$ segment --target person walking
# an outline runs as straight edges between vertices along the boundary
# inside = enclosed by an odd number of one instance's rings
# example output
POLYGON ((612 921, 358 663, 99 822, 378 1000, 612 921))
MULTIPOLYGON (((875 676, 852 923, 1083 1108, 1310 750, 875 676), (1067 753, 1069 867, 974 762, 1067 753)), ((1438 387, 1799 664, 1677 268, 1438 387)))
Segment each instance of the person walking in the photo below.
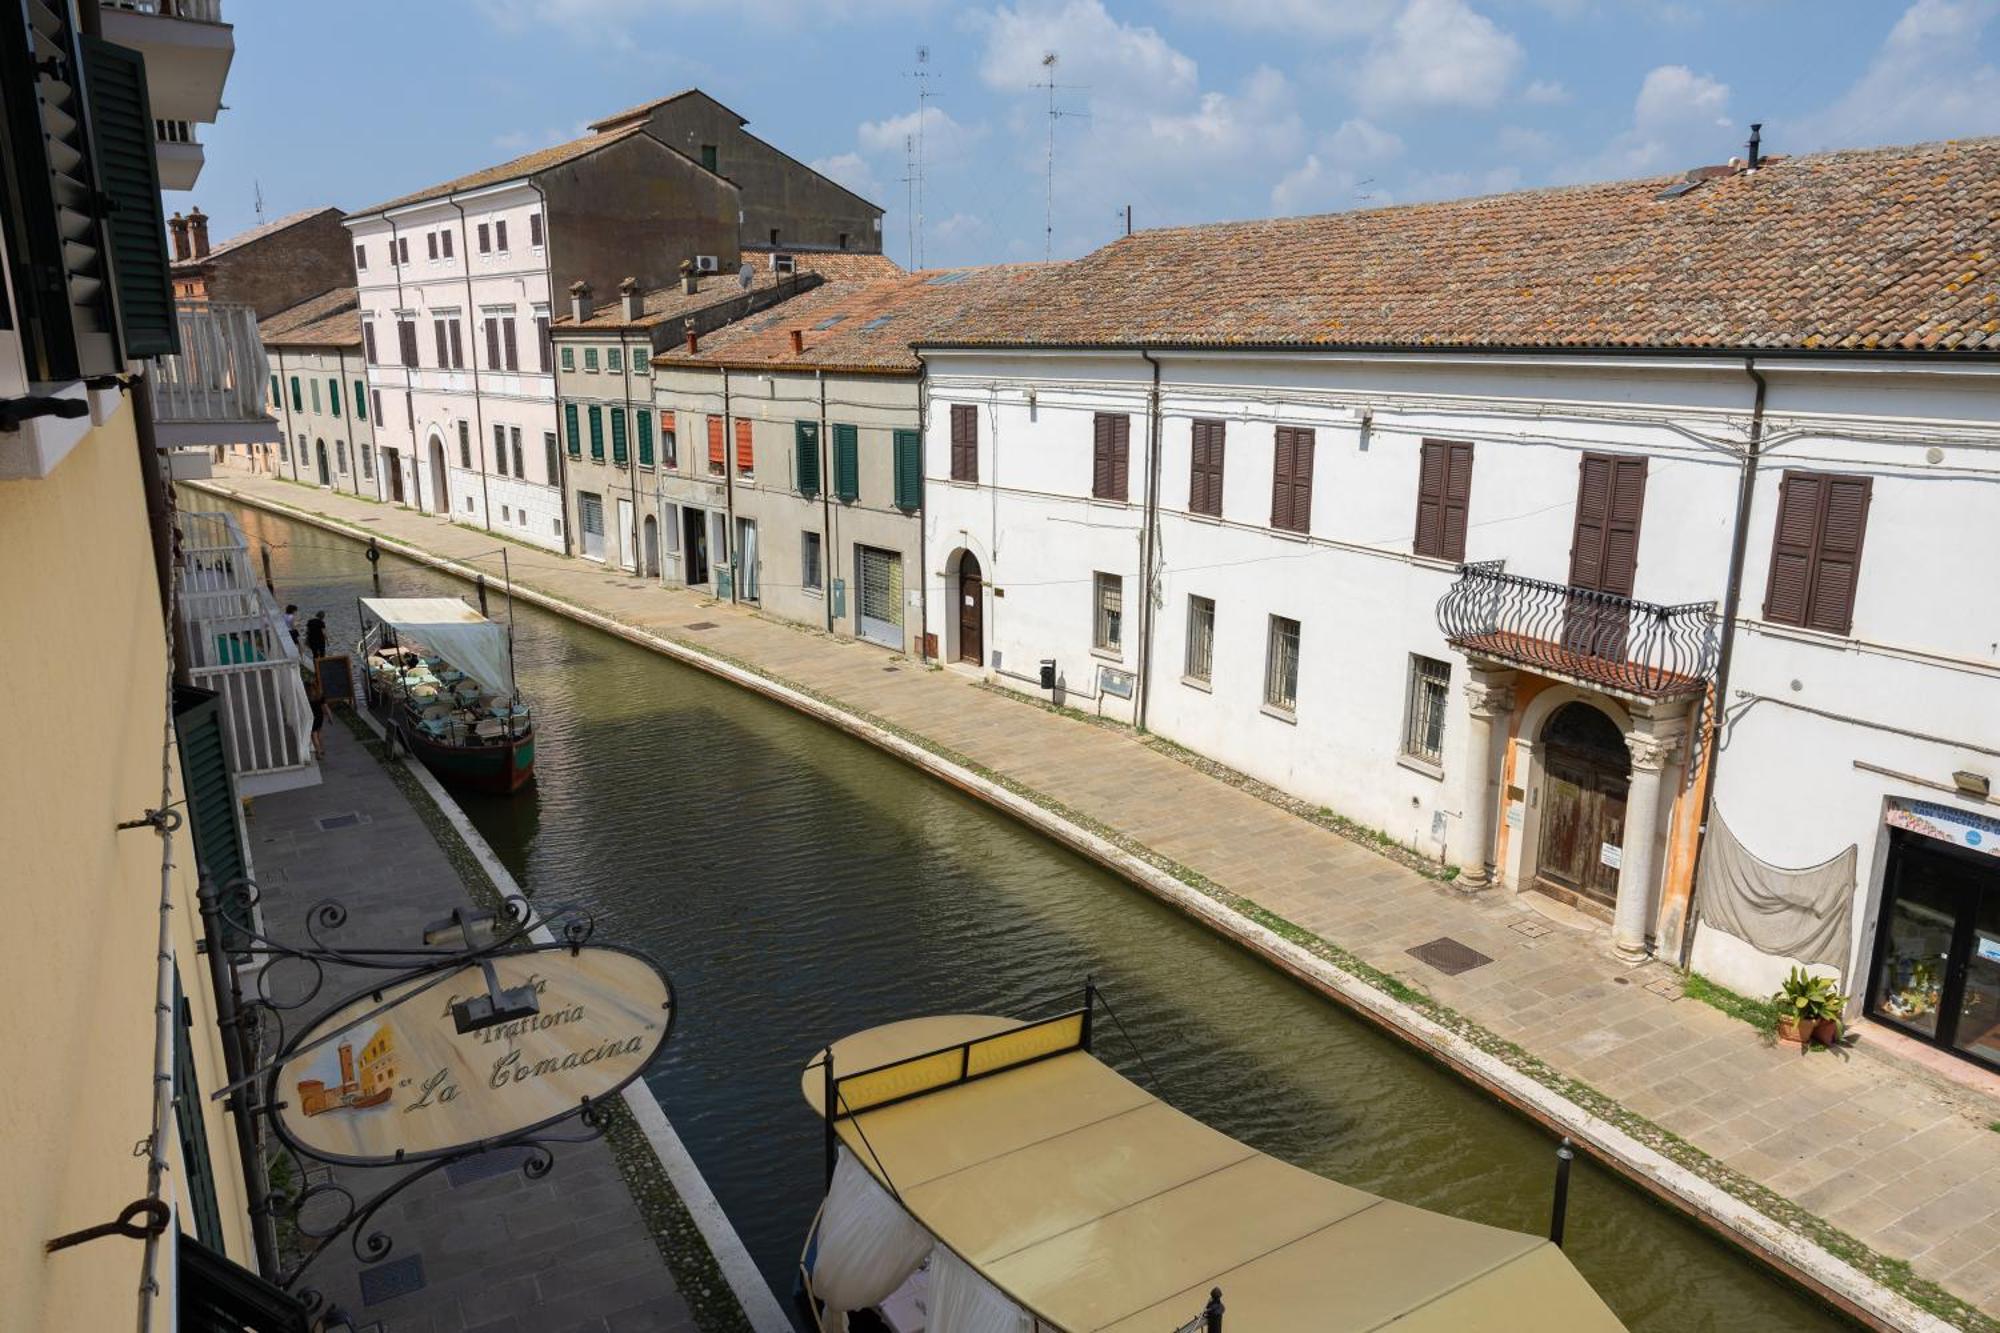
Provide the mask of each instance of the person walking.
POLYGON ((300 634, 297 625, 297 617, 298 607, 294 604, 287 604, 284 611, 284 617, 285 627, 295 647, 299 646, 300 634))
POLYGON ((329 704, 316 679, 308 687, 307 694, 311 720, 311 750, 315 759, 325 759, 325 747, 323 727, 329 712, 329 704))
POLYGON ((326 656, 327 650, 327 630, 324 611, 317 611, 306 623, 305 636, 308 649, 315 661, 326 656))

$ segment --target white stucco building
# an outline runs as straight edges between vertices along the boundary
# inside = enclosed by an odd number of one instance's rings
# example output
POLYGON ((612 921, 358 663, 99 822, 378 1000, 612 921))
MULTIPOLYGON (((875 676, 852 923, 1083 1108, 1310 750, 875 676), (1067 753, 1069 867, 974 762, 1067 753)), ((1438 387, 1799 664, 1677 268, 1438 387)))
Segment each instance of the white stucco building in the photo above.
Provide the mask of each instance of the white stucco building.
POLYGON ((1052 660, 1057 699, 1141 725, 1460 868, 1463 888, 1551 895, 1607 921, 1620 956, 1681 958, 1741 991, 1766 993, 1794 958, 1834 971, 1873 1015, 1970 1058, 2000 1064, 2000 829, 1987 781, 2000 766, 2000 611, 1989 585, 2000 551, 2000 360, 1988 350, 2000 141, 1786 159, 1681 185, 1661 179, 1325 217, 1140 233, 1030 283, 919 348, 928 369, 925 529, 931 630, 944 660, 1035 695, 1052 660), (1878 279, 1950 266, 1950 284, 1878 279), (1740 248, 1751 221, 1761 242, 1753 264, 1740 248))

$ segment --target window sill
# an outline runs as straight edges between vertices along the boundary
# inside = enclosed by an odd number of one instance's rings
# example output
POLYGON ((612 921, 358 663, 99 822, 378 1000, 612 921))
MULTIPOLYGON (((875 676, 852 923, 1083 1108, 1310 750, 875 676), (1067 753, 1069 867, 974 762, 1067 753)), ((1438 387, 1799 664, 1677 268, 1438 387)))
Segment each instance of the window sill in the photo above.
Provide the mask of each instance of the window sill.
POLYGON ((1265 716, 1290 725, 1296 726, 1298 720, 1295 711, 1283 709, 1269 704, 1262 704, 1258 711, 1265 716))
POLYGON ((1208 694, 1213 693, 1212 681, 1183 675, 1180 680, 1184 686, 1208 694))
POLYGON ((1122 649, 1109 649, 1093 646, 1089 653, 1093 658, 1122 667, 1123 663, 1122 649))
POLYGON ((1441 782, 1445 775, 1442 767, 1418 756, 1402 753, 1395 758, 1398 766, 1430 779, 1441 782))
POLYGON ((824 593, 822 588, 806 586, 801 588, 802 594, 809 597, 818 598, 823 598, 824 593))
POLYGON ((1183 512, 1181 516, 1189 521, 1216 527, 1224 526, 1224 520, 1220 514, 1209 514, 1204 512, 1189 510, 1183 512))
POLYGON ((966 478, 952 477, 947 484, 962 489, 974 490, 979 488, 980 484, 977 478, 966 478))
POLYGON ((1310 543, 1310 532, 1278 527, 1273 526, 1265 530, 1271 536, 1304 544, 1310 543))

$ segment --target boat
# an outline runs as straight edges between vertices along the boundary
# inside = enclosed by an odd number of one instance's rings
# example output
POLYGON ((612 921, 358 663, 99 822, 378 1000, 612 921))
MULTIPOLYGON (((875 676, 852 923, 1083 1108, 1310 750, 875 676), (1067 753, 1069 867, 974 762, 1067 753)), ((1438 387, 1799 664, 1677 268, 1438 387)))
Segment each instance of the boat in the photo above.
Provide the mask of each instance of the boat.
POLYGON ((531 711, 521 696, 512 671, 511 632, 455 597, 393 598, 359 598, 363 632, 357 646, 368 704, 395 742, 420 759, 445 785, 462 790, 505 795, 519 790, 533 778, 535 733, 531 711))
POLYGON ((1451 1217, 1376 1196, 1271 1158, 1181 1113, 1092 1054, 1093 992, 1086 986, 1084 1006, 1038 1022, 965 1014, 912 1018, 859 1032, 835 1042, 804 1068, 804 1097, 825 1122, 828 1188, 800 1258, 797 1296, 821 1333, 1047 1333, 1219 1333, 1225 1327, 1263 1332, 1380 1329, 1466 1333, 1611 1333, 1623 1326, 1552 1240, 1451 1217))

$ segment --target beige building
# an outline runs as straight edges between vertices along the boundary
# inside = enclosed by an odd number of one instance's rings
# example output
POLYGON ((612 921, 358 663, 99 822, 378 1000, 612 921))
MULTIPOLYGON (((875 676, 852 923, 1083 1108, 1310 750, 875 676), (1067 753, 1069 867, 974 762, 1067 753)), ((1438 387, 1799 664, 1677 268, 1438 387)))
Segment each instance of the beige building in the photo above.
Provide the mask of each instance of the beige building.
POLYGON ((393 498, 375 451, 371 403, 367 388, 356 290, 350 286, 335 289, 263 320, 259 329, 270 365, 269 410, 280 425, 283 437, 278 445, 246 446, 252 466, 297 481, 381 500, 393 498))
POLYGON ((833 283, 655 358, 653 368, 659 419, 674 423, 675 451, 659 472, 656 510, 663 541, 661 577, 672 584, 710 587, 717 597, 757 606, 775 616, 915 655, 927 652, 922 637, 922 367, 909 346, 942 319, 989 295, 1010 268, 906 274, 864 283, 833 283))

